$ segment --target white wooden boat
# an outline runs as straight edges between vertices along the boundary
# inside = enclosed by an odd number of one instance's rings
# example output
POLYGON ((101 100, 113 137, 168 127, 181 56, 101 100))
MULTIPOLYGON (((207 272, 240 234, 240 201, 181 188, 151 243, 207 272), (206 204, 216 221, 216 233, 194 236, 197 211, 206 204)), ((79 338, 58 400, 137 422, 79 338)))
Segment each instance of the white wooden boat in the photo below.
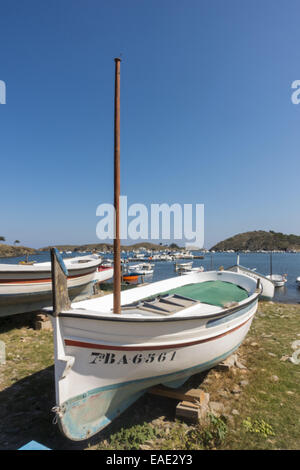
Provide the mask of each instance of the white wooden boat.
POLYGON ((143 275, 148 275, 153 274, 154 271, 153 266, 154 268, 154 264, 148 263, 139 263, 141 264, 133 265, 129 265, 128 267, 128 271, 131 272, 135 272, 136 274, 143 275))
POLYGON ((225 269, 229 271, 240 273, 248 276, 257 280, 259 279, 261 283, 262 290, 261 294, 261 298, 267 299, 271 299, 274 297, 275 289, 274 283, 266 276, 255 271, 245 267, 238 264, 225 269))
POLYGON ((184 270, 182 274, 186 274, 198 272, 202 272, 204 271, 204 267, 202 266, 198 267, 194 267, 193 269, 193 267, 187 270, 184 270))
POLYGON ((194 255, 188 251, 185 251, 187 252, 183 252, 181 255, 181 258, 186 259, 193 259, 194 257, 194 255))
POLYGON ((54 330, 56 404, 53 409, 62 432, 71 440, 82 440, 90 437, 101 430, 152 386, 162 384, 172 387, 178 387, 192 375, 211 368, 230 355, 238 348, 248 331, 256 311, 260 292, 259 281, 243 274, 227 271, 212 271, 192 273, 145 285, 121 292, 120 233, 119 217, 120 211, 120 160, 119 156, 120 118, 119 107, 120 59, 116 59, 115 81, 115 150, 114 154, 115 182, 114 203, 115 211, 114 268, 114 294, 71 304, 67 292, 67 271, 56 249, 51 250, 53 289, 53 308, 44 310, 51 316, 54 330))
POLYGON ((174 387, 179 386, 192 375, 213 367, 235 351, 240 345, 248 331, 257 308, 259 290, 255 279, 240 274, 227 271, 208 271, 173 278, 121 292, 121 314, 116 315, 113 311, 113 294, 72 304, 71 308, 64 308, 58 311, 51 309, 45 310, 52 318, 54 330, 55 350, 56 416, 62 432, 72 440, 86 439, 102 429, 145 392, 148 388, 158 384, 174 387))
POLYGON ((193 262, 191 261, 192 262, 180 263, 174 263, 175 267, 175 270, 178 271, 187 271, 191 269, 192 267, 193 262))
POLYGON ((97 269, 94 276, 94 281, 100 283, 98 282, 103 282, 112 278, 113 277, 113 273, 114 271, 112 265, 108 266, 104 266, 101 264, 97 269))
POLYGON ((287 281, 287 279, 286 275, 274 274, 269 275, 265 276, 272 281, 275 287, 280 287, 284 286, 287 281))
MULTIPOLYGON (((51 305, 52 297, 51 263, 47 262, 39 263, 34 262, 27 264, 0 264, 0 317, 37 310, 43 307, 51 305)), ((97 279, 97 269, 101 262, 101 258, 92 255, 85 257, 70 258, 65 260, 65 264, 69 272, 68 279, 69 296, 75 301, 92 294, 92 285, 97 279)), ((106 275, 102 274, 102 278, 108 277, 108 272, 106 275)))

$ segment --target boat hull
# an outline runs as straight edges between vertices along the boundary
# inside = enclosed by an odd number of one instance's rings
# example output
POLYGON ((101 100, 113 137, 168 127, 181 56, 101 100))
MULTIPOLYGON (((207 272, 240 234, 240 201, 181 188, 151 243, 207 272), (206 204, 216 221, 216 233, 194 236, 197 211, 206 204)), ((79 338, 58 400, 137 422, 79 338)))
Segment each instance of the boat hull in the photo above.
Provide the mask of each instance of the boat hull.
POLYGON ((269 276, 265 276, 272 281, 275 287, 283 287, 287 281, 286 277, 285 277, 281 275, 267 275, 269 276))
POLYGON ((100 431, 151 387, 158 384, 174 387, 183 383, 192 375, 207 370, 226 358, 239 347, 249 329, 257 307, 257 298, 246 305, 235 309, 228 315, 209 319, 205 318, 189 319, 175 321, 151 322, 123 322, 118 326, 115 321, 60 316, 52 319, 56 338, 56 344, 61 345, 63 356, 58 354, 61 360, 56 361, 56 375, 57 417, 61 430, 70 440, 83 440, 100 431))
MULTIPOLYGON (((0 317, 6 317, 12 315, 39 310, 40 309, 52 305, 52 289, 51 272, 47 271, 41 271, 41 265, 38 265, 38 269, 25 272, 21 271, 20 272, 2 273, 2 279, 0 278, 0 317), (3 278, 10 275, 11 279, 3 278)), ((97 269, 98 264, 85 268, 69 270, 69 276, 67 280, 68 292, 71 301, 76 302, 89 298, 93 293, 93 287, 95 282, 102 282, 109 279, 113 276, 113 268, 101 269, 97 269)))
MULTIPOLYGON (((45 280, 41 281, 12 283, 6 284, 4 283, 0 284, 0 317, 4 317, 16 314, 34 311, 48 306, 52 304, 52 286, 50 280, 45 280)), ((93 294, 93 288, 95 272, 71 279, 68 279, 68 292, 70 299, 74 302, 82 300, 87 298, 93 294)))
POLYGON ((262 288, 262 292, 260 296, 260 298, 267 300, 269 300, 273 298, 274 297, 275 289, 274 283, 264 275, 257 273, 243 266, 239 265, 236 265, 226 269, 228 270, 228 271, 240 273, 252 278, 260 281, 262 288))

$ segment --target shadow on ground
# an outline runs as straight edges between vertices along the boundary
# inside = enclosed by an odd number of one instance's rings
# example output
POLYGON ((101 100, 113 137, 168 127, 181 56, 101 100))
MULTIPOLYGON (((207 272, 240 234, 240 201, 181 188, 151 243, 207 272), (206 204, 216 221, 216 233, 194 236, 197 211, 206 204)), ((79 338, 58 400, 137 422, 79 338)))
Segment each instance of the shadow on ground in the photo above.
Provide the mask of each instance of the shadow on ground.
MULTIPOLYGON (((36 441, 51 449, 58 450, 79 450, 86 449, 90 446, 95 446, 103 440, 109 438, 111 434, 138 424, 148 423, 162 416, 171 421, 175 419, 176 400, 148 394, 143 396, 101 432, 87 440, 78 442, 70 441, 61 434, 57 425, 53 424, 54 413, 50 410, 55 404, 54 366, 40 371, 17 382, 0 393, 0 450, 16 450, 32 440, 36 441)), ((196 388, 200 386, 206 374, 199 374, 189 379, 185 385, 186 388, 196 388)))

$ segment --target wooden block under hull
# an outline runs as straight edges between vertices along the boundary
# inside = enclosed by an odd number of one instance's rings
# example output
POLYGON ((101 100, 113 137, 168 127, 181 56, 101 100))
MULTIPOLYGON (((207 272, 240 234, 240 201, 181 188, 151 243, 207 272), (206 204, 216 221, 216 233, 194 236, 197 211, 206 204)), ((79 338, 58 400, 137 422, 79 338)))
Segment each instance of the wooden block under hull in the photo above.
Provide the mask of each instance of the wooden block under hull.
POLYGON ((167 397, 178 400, 192 403, 196 402, 200 404, 206 402, 206 395, 204 391, 199 389, 192 389, 188 390, 176 389, 176 390, 162 386, 157 386, 148 390, 148 393, 161 396, 167 397))
POLYGON ((178 418, 182 418, 196 423, 199 421, 200 417, 200 407, 192 402, 182 401, 176 407, 176 417, 178 418))

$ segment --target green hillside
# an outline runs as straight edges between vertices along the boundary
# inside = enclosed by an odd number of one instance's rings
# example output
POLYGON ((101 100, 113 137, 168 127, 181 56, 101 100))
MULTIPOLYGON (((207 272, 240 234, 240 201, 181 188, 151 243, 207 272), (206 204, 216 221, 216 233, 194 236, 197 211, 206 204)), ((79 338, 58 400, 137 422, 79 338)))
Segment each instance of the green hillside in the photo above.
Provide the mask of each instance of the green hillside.
POLYGON ((253 251, 264 250, 268 251, 275 250, 280 250, 287 251, 291 250, 300 251, 300 236, 291 234, 289 235, 278 232, 270 231, 269 232, 263 231, 253 231, 249 232, 241 233, 227 239, 218 243, 211 248, 211 250, 220 251, 232 250, 237 251, 241 251, 248 250, 253 251))

